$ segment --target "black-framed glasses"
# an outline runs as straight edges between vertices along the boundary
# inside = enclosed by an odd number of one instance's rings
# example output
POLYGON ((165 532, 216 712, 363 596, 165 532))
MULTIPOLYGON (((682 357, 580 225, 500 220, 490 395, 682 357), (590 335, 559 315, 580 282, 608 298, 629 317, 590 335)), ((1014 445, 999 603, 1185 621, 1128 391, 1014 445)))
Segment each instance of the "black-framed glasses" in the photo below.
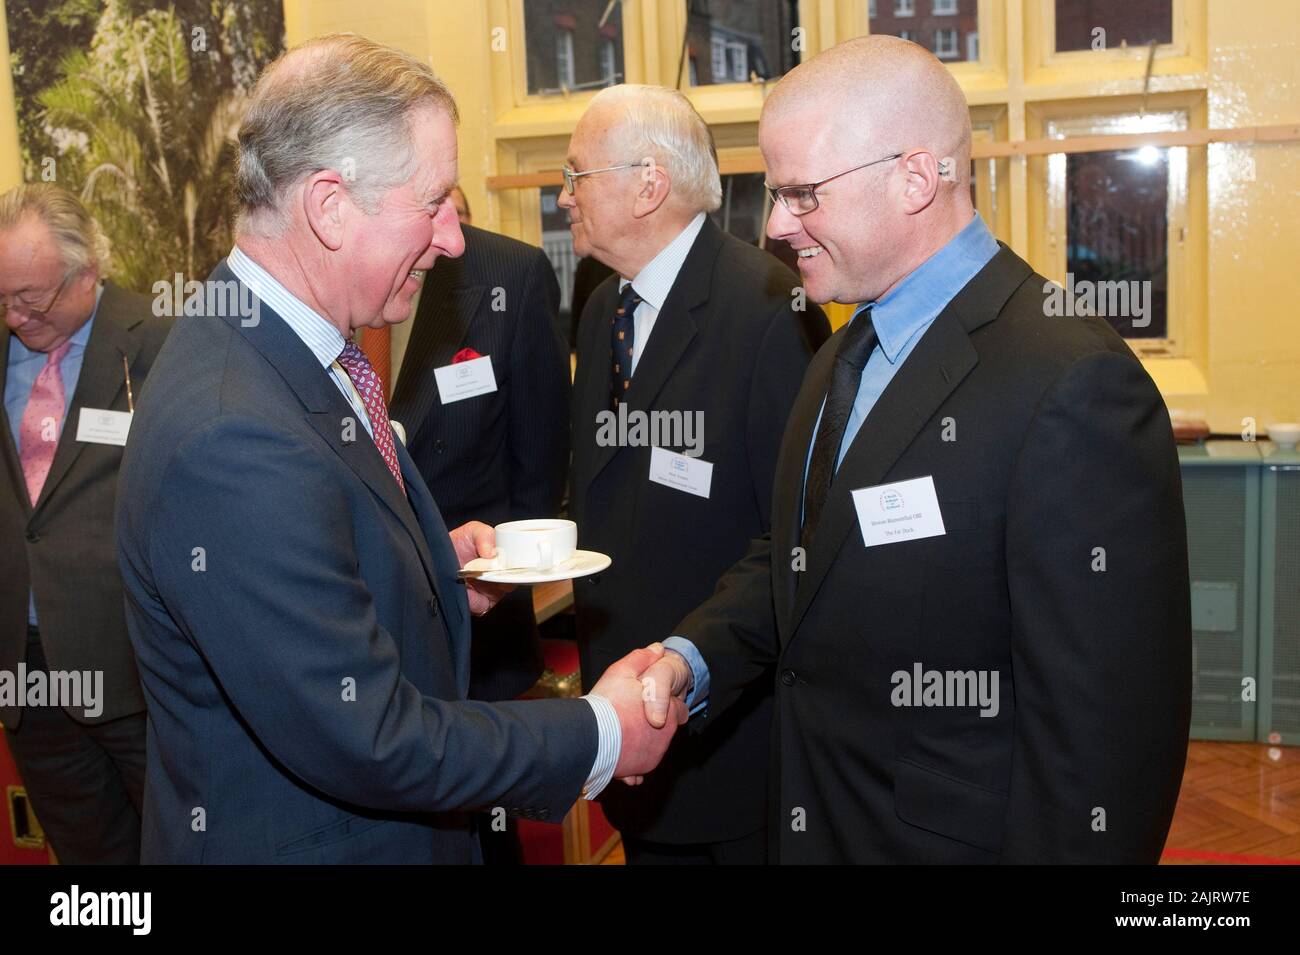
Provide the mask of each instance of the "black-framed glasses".
POLYGON ((25 312, 44 316, 53 308, 71 280, 76 273, 68 273, 59 285, 50 301, 42 307, 37 307, 21 295, 10 296, 0 292, 0 316, 6 315, 11 306, 10 299, 25 312))
POLYGON ((881 163, 901 158, 904 154, 900 152, 855 167, 813 183, 775 187, 771 186, 765 182, 765 186, 774 203, 779 200, 792 215, 803 216, 817 209, 820 203, 815 191, 828 182, 858 170, 881 163))
POLYGON ((615 170, 640 167, 648 167, 654 160, 644 159, 636 162, 624 163, 596 169, 577 172, 571 169, 566 165, 562 167, 562 171, 566 192, 570 195, 574 194, 576 180, 582 177, 615 170))

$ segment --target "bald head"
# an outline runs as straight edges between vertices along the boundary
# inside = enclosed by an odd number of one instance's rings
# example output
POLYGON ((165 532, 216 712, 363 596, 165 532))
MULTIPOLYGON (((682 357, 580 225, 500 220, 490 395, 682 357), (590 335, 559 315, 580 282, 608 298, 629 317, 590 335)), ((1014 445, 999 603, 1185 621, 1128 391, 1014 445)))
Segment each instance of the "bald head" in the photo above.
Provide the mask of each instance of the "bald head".
POLYGON ((841 142, 847 141, 885 153, 921 148, 932 151, 938 159, 953 158, 952 178, 944 180, 958 187, 968 187, 971 135, 968 107, 962 90, 942 62, 920 45, 893 36, 873 35, 848 40, 796 67, 778 83, 764 105, 760 126, 793 111, 825 117, 841 142))

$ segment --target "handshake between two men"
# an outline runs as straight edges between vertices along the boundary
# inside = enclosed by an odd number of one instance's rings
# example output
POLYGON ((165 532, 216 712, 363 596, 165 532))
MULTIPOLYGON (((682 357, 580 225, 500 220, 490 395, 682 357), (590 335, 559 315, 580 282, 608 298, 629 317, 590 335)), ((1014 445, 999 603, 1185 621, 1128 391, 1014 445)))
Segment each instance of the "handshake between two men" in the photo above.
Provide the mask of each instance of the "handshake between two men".
MULTIPOLYGON (((688 714, 685 699, 692 686, 693 675, 688 665, 680 655, 658 643, 632 652, 609 666, 589 692, 608 701, 617 714, 622 741, 613 777, 629 785, 637 785, 660 763, 678 726, 687 722, 688 714)), ((477 557, 493 558, 496 554, 494 527, 474 520, 451 531, 450 535, 461 567, 477 557)), ((471 579, 466 581, 470 611, 476 615, 486 614, 513 586, 471 579)))

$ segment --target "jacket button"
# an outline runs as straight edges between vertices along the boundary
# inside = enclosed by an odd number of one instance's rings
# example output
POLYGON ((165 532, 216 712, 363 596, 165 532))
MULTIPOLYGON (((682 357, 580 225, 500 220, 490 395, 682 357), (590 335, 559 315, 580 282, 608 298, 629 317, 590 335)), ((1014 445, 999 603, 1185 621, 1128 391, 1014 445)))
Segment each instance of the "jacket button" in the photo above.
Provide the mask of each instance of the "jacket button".
POLYGON ((34 530, 29 530, 26 535, 27 541, 33 543, 40 541, 40 535, 34 530))
POLYGON ((438 604, 436 598, 430 598, 427 603, 429 613, 433 617, 437 617, 438 613, 438 604))
POLYGON ((782 683, 786 686, 793 686, 797 681, 797 677, 793 670, 785 669, 781 673, 780 678, 782 683))
POLYGON ((595 585, 600 584, 600 575, 596 574, 598 575, 593 575, 587 578, 590 584, 595 585))
POLYGON ((436 439, 433 446, 436 453, 440 454, 444 452, 445 448, 444 440, 440 439, 436 439))

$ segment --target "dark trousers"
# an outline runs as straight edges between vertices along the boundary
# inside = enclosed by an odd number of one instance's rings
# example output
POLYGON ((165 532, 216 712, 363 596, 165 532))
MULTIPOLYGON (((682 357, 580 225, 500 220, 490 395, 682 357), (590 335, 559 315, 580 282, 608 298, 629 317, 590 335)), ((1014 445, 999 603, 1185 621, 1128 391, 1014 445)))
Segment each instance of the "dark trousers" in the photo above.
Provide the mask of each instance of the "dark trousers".
MULTIPOLYGON (((79 723, 58 706, 26 707, 17 730, 6 732, 6 739, 35 814, 61 864, 139 864, 141 820, 145 769, 146 716, 142 713, 94 725, 79 723)), ((37 632, 29 631, 26 659, 28 671, 48 669, 37 632)))
POLYGON ((767 863, 767 841, 765 828, 760 830, 742 838, 723 842, 679 845, 647 841, 624 835, 622 839, 627 865, 763 865, 767 863))

